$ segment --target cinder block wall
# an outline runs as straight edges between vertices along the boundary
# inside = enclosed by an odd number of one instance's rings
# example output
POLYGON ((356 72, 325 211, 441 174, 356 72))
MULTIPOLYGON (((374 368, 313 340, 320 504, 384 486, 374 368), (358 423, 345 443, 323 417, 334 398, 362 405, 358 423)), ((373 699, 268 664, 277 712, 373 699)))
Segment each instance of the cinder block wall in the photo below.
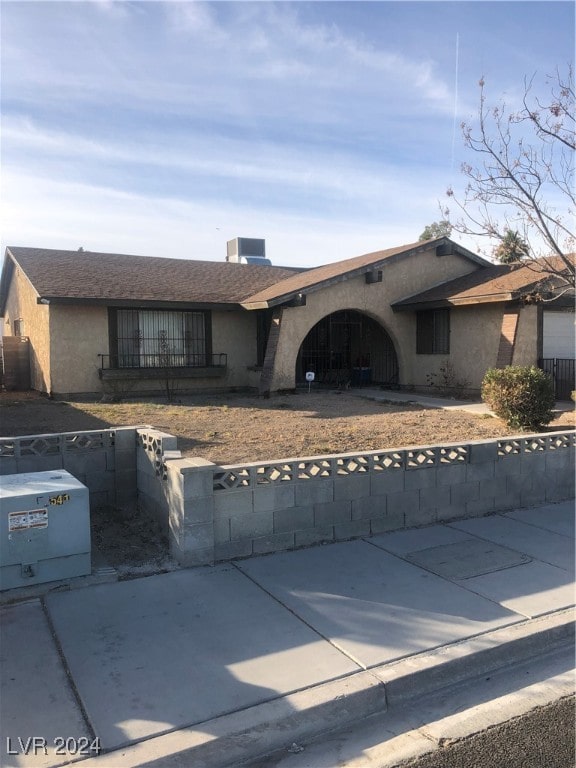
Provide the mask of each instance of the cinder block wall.
POLYGON ((160 524, 167 534, 169 530, 170 510, 165 463, 169 458, 174 456, 177 441, 176 437, 151 428, 136 429, 138 447, 136 464, 137 470, 137 496, 139 509, 154 517, 160 524))
POLYGON ((149 427, 125 427, 112 429, 0 439, 0 475, 66 469, 89 488, 91 508, 104 504, 122 507, 138 505, 142 511, 154 516, 169 534, 171 552, 183 566, 192 566, 384 532, 509 509, 574 498, 575 432, 560 432, 450 445, 410 447, 394 450, 300 458, 219 467, 201 458, 181 459, 175 437, 149 427))
POLYGON ((172 553, 184 566, 196 565, 374 534, 573 498, 574 476, 575 432, 569 431, 446 445, 410 447, 395 450, 288 459, 280 462, 217 466, 202 459, 181 459, 173 437, 154 431, 139 430, 142 456, 138 459, 139 501, 162 518, 169 529, 172 553))
POLYGON ((113 429, 26 436, 10 438, 0 438, 0 475, 36 472, 65 469, 89 488, 91 509, 105 504, 124 507, 135 506, 137 498, 137 483, 136 462, 137 456, 136 427, 124 427, 113 429))

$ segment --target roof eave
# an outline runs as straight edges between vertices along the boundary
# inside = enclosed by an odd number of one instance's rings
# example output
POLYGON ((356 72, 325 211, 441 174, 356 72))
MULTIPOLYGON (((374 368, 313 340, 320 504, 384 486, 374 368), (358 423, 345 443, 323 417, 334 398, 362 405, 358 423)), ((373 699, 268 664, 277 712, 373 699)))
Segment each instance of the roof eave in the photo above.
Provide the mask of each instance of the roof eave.
POLYGON ((15 264, 13 256, 10 253, 8 249, 6 249, 6 254, 0 278, 0 317, 4 317, 5 315, 10 284, 11 282, 15 264))
POLYGON ((37 304, 79 305, 86 306, 103 306, 117 308, 129 307, 165 309, 198 310, 221 310, 226 311, 243 309, 242 305, 237 302, 190 302, 163 300, 120 299, 85 297, 73 297, 42 295, 37 298, 37 304))
POLYGON ((453 247, 452 252, 468 259, 483 267, 492 266, 491 263, 476 255, 447 238, 444 237, 434 241, 428 241, 417 246, 348 271, 319 281, 308 286, 298 288, 265 301, 250 302, 249 298, 246 302, 242 302, 242 306, 247 309, 255 309, 270 308, 288 302, 298 294, 306 295, 342 282, 360 277, 367 273, 375 271, 421 252, 449 243, 453 247))
POLYGON ((248 309, 270 308, 290 302, 298 295, 307 295, 329 287, 333 285, 360 277, 364 274, 375 270, 379 268, 376 264, 356 269, 333 277, 324 279, 303 288, 298 288, 279 296, 274 297, 266 301, 250 302, 245 302, 241 305, 248 309))
POLYGON ((482 304, 510 302, 518 299, 519 295, 515 292, 504 292, 502 293, 471 297, 449 299, 441 299, 429 301, 394 304, 392 306, 393 311, 397 312, 408 311, 416 311, 429 309, 444 308, 482 304))
POLYGON ((242 302, 240 305, 242 308, 250 311, 255 310, 263 309, 267 309, 271 307, 276 305, 276 303, 282 303, 280 302, 273 302, 260 301, 256 302, 242 302))

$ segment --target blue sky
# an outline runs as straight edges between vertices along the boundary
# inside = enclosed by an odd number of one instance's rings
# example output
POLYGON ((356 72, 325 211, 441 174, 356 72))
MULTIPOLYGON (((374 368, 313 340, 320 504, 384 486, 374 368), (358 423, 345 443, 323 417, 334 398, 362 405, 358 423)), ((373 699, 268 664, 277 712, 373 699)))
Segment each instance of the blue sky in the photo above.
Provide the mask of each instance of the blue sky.
MULTIPOLYGON (((465 158, 459 123, 473 119, 478 107, 478 80, 484 75, 489 101, 520 105, 526 77, 537 76, 537 82, 574 59, 574 2, 434 2, 145 2, 1 1, 2 113, 1 246, 20 245, 219 260, 225 258, 226 240, 238 236, 266 238, 267 254, 275 264, 311 266, 417 240, 425 225, 439 219, 446 188, 465 185, 459 166, 465 158)), ((476 242, 454 237, 474 249, 476 242)))

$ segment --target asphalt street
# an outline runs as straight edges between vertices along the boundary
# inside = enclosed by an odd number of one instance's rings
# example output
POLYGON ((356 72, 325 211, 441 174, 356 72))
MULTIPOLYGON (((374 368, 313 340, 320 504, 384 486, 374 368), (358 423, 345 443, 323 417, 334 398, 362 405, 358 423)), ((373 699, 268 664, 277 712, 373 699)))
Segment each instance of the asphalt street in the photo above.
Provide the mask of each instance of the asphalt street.
POLYGON ((403 764, 402 768, 572 768, 576 764, 575 745, 575 697, 568 697, 559 701, 526 714, 483 732, 437 750, 421 758, 403 764))
MULTIPOLYGON (((398 763, 397 768, 572 768, 576 764, 575 745, 575 698, 570 696, 490 728, 483 732, 443 746, 419 758, 398 763)), ((280 765, 273 757, 268 756, 262 760, 250 763, 246 768, 273 768, 280 765)), ((376 759, 366 757, 365 768, 380 768, 383 764, 376 759)), ((338 768, 347 768, 348 762, 338 762, 338 768)), ((396 768, 385 762, 386 768, 396 768)), ((294 750, 303 748, 295 744, 294 750)), ((336 764, 332 763, 329 768, 336 768, 336 764)))

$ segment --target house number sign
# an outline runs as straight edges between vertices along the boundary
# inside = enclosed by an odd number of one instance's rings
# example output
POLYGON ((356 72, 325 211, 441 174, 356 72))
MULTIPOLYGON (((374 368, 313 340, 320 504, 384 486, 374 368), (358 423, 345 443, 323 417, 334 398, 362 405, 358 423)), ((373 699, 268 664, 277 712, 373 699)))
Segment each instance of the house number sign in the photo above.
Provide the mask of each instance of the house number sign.
POLYGON ((70 500, 70 494, 60 494, 49 498, 49 502, 51 506, 59 506, 70 500))

